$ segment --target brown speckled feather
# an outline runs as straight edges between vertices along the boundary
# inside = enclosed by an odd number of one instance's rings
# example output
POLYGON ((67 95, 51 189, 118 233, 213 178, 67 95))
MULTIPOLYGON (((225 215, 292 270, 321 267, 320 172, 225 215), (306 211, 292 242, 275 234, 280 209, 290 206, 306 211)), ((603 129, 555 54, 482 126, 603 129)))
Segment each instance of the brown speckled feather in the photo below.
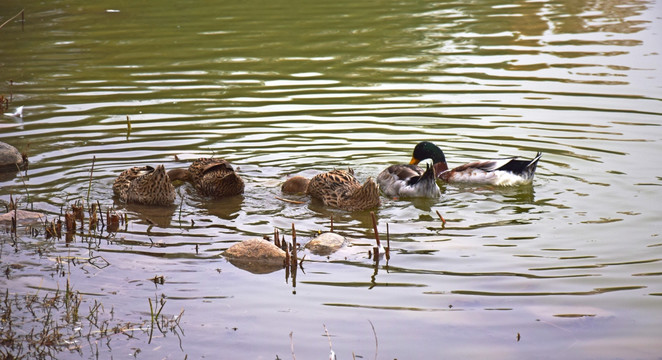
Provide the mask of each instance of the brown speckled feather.
POLYGON ((376 183, 370 178, 362 185, 354 178, 352 169, 348 170, 334 170, 329 172, 316 175, 310 180, 307 190, 307 194, 322 201, 326 205, 350 211, 364 210, 377 207, 380 205, 379 189, 376 183))
POLYGON ((244 190, 244 182, 227 161, 222 159, 206 158, 200 158, 192 163, 188 168, 190 179, 196 189, 203 195, 218 198, 241 194, 244 190))
POLYGON ((173 186, 170 181, 163 165, 159 165, 155 169, 150 166, 138 167, 133 167, 122 172, 115 181, 113 185, 113 191, 123 202, 150 205, 158 205, 163 206, 173 204, 175 197, 175 191, 173 186))

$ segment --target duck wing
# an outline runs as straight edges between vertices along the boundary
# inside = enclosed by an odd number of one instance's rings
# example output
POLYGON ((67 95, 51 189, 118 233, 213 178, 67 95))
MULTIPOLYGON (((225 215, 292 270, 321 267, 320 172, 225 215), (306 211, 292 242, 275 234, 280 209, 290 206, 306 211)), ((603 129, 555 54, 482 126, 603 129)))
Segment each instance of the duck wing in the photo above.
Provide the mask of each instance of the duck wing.
POLYGON ((377 180, 383 192, 386 196, 397 197, 401 196, 410 197, 438 197, 440 194, 435 178, 435 171, 433 167, 427 166, 425 170, 415 165, 409 164, 400 164, 390 166, 379 174, 377 180))
POLYGON ((525 159, 526 160, 521 160, 516 157, 509 158, 478 161, 471 162, 454 168, 453 171, 462 171, 472 169, 478 169, 486 172, 503 171, 517 174, 521 174, 526 172, 535 171, 538 160, 542 157, 542 153, 538 152, 535 158, 531 160, 525 159))
POLYGON ((131 184, 133 180, 139 177, 152 173, 155 169, 150 166, 144 166, 142 167, 134 167, 124 170, 116 179, 113 184, 113 190, 115 194, 120 197, 122 201, 126 201, 126 195, 131 184))
POLYGON ((381 187, 397 181, 407 181, 408 179, 420 177, 424 171, 419 167, 415 165, 403 164, 399 164, 395 165, 392 165, 385 169, 378 175, 377 180, 381 187))
POLYGON ((448 182, 486 183, 498 185, 515 185, 523 183, 529 183, 533 178, 538 162, 542 155, 539 151, 535 158, 530 160, 521 160, 515 157, 511 158, 480 161, 471 162, 457 167, 437 175, 439 177, 448 182))
POLYGON ((362 186, 354 177, 351 172, 342 170, 335 170, 315 175, 310 181, 307 188, 307 194, 315 198, 325 201, 328 199, 337 197, 339 193, 344 192, 350 193, 362 186))

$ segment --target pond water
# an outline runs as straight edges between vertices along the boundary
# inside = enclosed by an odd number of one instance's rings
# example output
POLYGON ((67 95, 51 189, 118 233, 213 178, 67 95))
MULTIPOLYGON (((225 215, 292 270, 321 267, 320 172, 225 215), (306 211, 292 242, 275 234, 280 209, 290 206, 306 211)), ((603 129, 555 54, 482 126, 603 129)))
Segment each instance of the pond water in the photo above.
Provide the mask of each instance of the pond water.
POLYGON ((19 208, 43 212, 55 220, 74 200, 88 200, 125 212, 129 222, 114 235, 103 231, 77 233, 71 241, 50 238, 19 227, 16 239, 2 226, 0 291, 12 294, 48 294, 70 286, 79 293, 84 311, 98 302, 119 321, 137 323, 151 317, 149 299, 165 299, 161 314, 172 317, 182 313, 177 333, 114 335, 97 342, 80 337, 57 358, 127 357, 148 358, 308 359, 329 357, 330 345, 339 359, 491 358, 496 359, 567 358, 658 358, 662 352, 662 246, 660 212, 662 170, 656 156, 662 152, 662 7, 655 1, 396 1, 208 1, 193 3, 169 1, 3 1, 0 5, 0 24, 25 8, 25 24, 16 19, 0 28, 0 94, 11 99, 10 111, 24 105, 24 118, 0 116, 0 139, 29 154, 28 170, 0 178, 0 203, 18 199, 19 208), (532 186, 504 188, 439 184, 443 194, 438 200, 384 200, 375 211, 382 240, 388 224, 391 253, 376 264, 367 256, 375 241, 369 213, 327 209, 314 201, 297 204, 281 201, 280 183, 293 174, 310 175, 351 166, 361 182, 391 164, 407 162, 417 141, 430 140, 442 147, 451 166, 476 159, 543 154, 532 186), (112 198, 113 179, 129 166, 165 164, 166 168, 184 167, 194 158, 212 155, 230 160, 247 183, 244 196, 218 201, 201 198, 188 184, 178 188, 177 207, 159 209, 125 206, 112 198), (258 275, 229 264, 219 253, 241 240, 273 234, 275 227, 289 240, 294 223, 299 244, 328 229, 333 215, 335 231, 351 239, 351 247, 327 258, 308 253, 295 277, 283 270, 258 275), (436 211, 447 220, 443 227, 436 211))

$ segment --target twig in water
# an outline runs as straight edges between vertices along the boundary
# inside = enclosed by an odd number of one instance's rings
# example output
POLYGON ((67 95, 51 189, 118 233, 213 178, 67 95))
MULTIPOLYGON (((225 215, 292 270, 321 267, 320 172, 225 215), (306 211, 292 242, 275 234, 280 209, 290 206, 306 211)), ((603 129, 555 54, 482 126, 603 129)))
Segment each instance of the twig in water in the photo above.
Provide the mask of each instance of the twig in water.
POLYGON ((279 232, 277 228, 274 228, 274 244, 275 246, 280 248, 281 246, 279 236, 279 232))
POLYGON ((17 210, 18 209, 14 208, 14 214, 12 218, 11 219, 11 231, 16 239, 17 237, 17 210))
POLYGON ((293 336, 293 332, 291 331, 289 335, 290 339, 291 351, 293 359, 296 360, 295 352, 294 351, 293 336))
POLYGON ((374 212, 369 213, 371 214, 373 225, 374 232, 375 234, 375 238, 377 243, 377 247, 379 247, 381 246, 377 227, 377 222, 376 217, 374 212))
POLYGON ((368 320, 372 328, 373 333, 375 338, 375 347, 376 345, 375 354, 375 360, 377 359, 378 355, 378 341, 377 336, 374 325, 373 324, 370 320, 368 320))
POLYGON ((102 225, 102 226, 106 226, 105 225, 103 217, 103 212, 102 212, 99 200, 97 200, 97 208, 99 209, 99 213, 102 225))
POLYGON ((286 243, 283 240, 283 250, 285 251, 285 255, 284 264, 286 268, 286 272, 288 273, 286 277, 290 278, 289 277, 289 270, 291 267, 291 256, 290 251, 288 251, 286 243))
POLYGON ((30 196, 29 191, 26 184, 20 168, 17 163, 15 165, 21 178, 21 180, 25 188, 27 197, 26 204, 29 204, 30 202, 30 196))
POLYGON ((292 223, 292 266, 294 271, 295 269, 298 261, 297 260, 297 251, 296 234, 295 225, 296 224, 292 223))
POLYGON ((336 360, 336 355, 332 348, 332 344, 330 336, 325 324, 323 324, 324 330, 327 337, 329 341, 330 352, 329 357, 330 360, 336 360))
POLYGON ((386 234, 387 244, 385 256, 386 256, 386 260, 389 260, 390 258, 390 242, 389 229, 389 225, 387 222, 386 227, 386 234))
POLYGON ((280 241, 280 248, 287 253, 288 251, 287 242, 286 244, 285 238, 285 234, 283 234, 280 241))
POLYGON ((442 222, 442 229, 445 228, 446 222, 446 221, 437 209, 436 212, 438 216, 442 222))
POLYGON ((95 161, 96 156, 93 156, 92 164, 90 172, 89 184, 88 187, 87 195, 87 199, 88 207, 90 202, 89 200, 90 198, 91 184, 93 176, 94 167, 95 161))
POLYGON ((11 18, 4 22, 4 23, 0 25, 0 29, 10 22, 16 18, 20 15, 22 16, 22 21, 24 24, 24 9, 22 9, 22 10, 11 18))
MULTIPOLYGON (((84 227, 84 217, 83 204, 79 204, 78 199, 75 204, 71 204, 71 205, 75 220, 80 221, 82 230, 84 227)), ((75 226, 75 221, 74 223, 74 228, 75 226)))
POLYGON ((91 231, 95 230, 98 222, 97 212, 98 210, 98 205, 95 203, 93 203, 90 209, 89 220, 89 225, 90 231, 91 231))
POLYGON ((183 204, 183 198, 180 193, 180 198, 179 213, 179 223, 181 227, 182 210, 183 204))
POLYGON ((75 232, 76 228, 76 224, 74 214, 68 211, 66 211, 64 217, 65 215, 65 225, 67 233, 71 233, 75 232))
POLYGON ((278 200, 279 200, 290 203, 297 204, 305 204, 305 202, 301 201, 292 200, 283 198, 276 196, 274 197, 278 200))
POLYGON ((304 253, 304 256, 300 259, 299 264, 299 268, 300 266, 301 271, 305 273, 303 266, 303 263, 306 255, 304 253))
POLYGON ((126 118, 127 124, 127 139, 130 135, 131 131, 131 124, 129 116, 127 114, 126 118))

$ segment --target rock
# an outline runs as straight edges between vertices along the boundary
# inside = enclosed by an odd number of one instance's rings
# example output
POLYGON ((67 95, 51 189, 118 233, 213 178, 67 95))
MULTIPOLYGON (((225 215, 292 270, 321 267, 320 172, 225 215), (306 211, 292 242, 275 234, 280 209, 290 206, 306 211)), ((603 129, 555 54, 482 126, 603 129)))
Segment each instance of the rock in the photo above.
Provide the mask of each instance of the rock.
POLYGON ((16 216, 17 220, 17 224, 24 224, 33 223, 41 221, 44 217, 44 215, 40 213, 24 210, 17 209, 16 212, 12 210, 7 213, 0 215, 0 223, 7 222, 11 222, 12 217, 16 216))
POLYGON ((305 248, 309 249, 313 254, 324 256, 329 255, 335 252, 341 248, 346 244, 346 238, 338 234, 330 232, 328 232, 319 235, 306 244, 305 248))
POLYGON ((283 268, 286 255, 284 251, 268 241, 257 238, 252 238, 233 245, 222 254, 234 265, 244 270, 258 274, 263 274, 272 272, 283 268))
POLYGON ((23 165, 23 157, 19 151, 15 147, 0 141, 0 169, 5 168, 8 170, 16 170, 16 165, 20 166, 23 165))
POLYGON ((225 251, 224 255, 231 258, 251 260, 272 261, 282 261, 286 256, 284 251, 276 246, 272 243, 263 239, 257 238, 252 238, 233 245, 225 251))

